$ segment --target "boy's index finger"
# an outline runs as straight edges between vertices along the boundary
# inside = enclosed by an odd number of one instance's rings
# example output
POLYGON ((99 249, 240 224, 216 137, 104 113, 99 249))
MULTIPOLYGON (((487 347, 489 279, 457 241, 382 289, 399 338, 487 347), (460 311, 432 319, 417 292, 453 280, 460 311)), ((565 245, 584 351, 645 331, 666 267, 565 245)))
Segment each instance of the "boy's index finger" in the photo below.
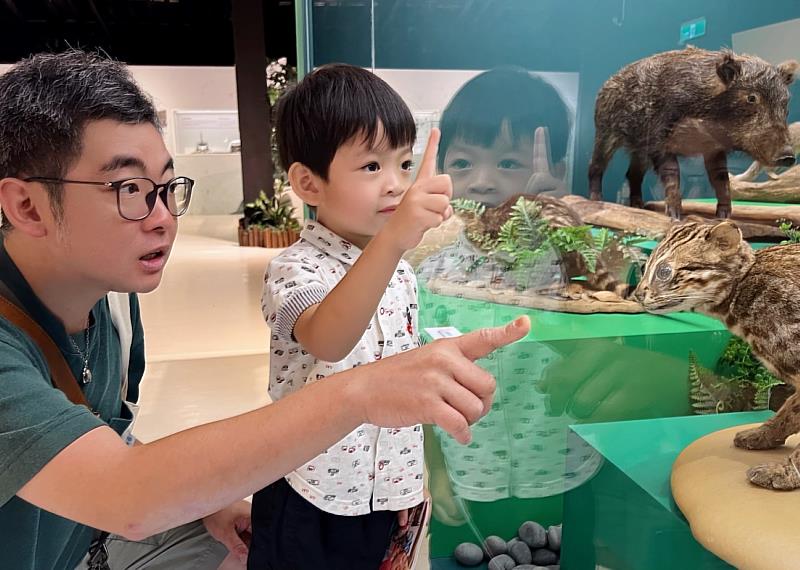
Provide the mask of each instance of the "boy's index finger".
POLYGON ((430 132, 427 144, 417 174, 416 180, 433 178, 436 174, 436 159, 440 137, 440 130, 437 128, 432 128, 430 132))

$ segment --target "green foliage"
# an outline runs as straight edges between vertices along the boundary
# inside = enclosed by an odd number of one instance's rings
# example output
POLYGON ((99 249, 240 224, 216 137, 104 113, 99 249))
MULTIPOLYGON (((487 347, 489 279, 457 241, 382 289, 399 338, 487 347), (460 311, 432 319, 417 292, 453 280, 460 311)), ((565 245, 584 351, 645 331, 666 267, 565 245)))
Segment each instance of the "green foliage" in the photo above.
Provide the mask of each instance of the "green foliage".
POLYGON ((701 414, 738 411, 763 410, 768 409, 770 389, 784 383, 768 371, 753 355, 750 347, 744 340, 732 336, 713 372, 699 365, 693 351, 689 355, 689 379, 691 386, 690 398, 694 413, 701 414))
POLYGON ((277 230, 299 229, 299 224, 294 215, 294 208, 286 191, 286 185, 280 180, 275 180, 274 196, 270 199, 263 190, 259 193, 259 197, 253 202, 244 205, 244 216, 240 221, 240 225, 245 228, 252 226, 264 228, 273 228, 277 230))
MULTIPOLYGON (((595 232, 590 225, 559 227, 551 227, 546 219, 541 216, 541 206, 537 202, 520 197, 513 207, 508 219, 500 228, 496 236, 475 232, 468 232, 468 237, 491 256, 506 264, 508 270, 522 270, 534 266, 538 260, 549 252, 555 251, 561 255, 576 253, 584 259, 588 272, 596 272, 598 259, 603 252, 612 247, 620 247, 627 259, 633 259, 630 247, 645 240, 640 236, 619 236, 607 228, 603 228, 595 232)), ((472 200, 459 199, 453 201, 454 212, 479 217, 485 213, 485 206, 472 200)), ((473 264, 474 268, 485 262, 486 258, 482 258, 479 263, 473 264)))
POLYGON ((782 245, 794 243, 800 243, 800 227, 794 226, 790 221, 786 220, 780 220, 779 225, 779 229, 783 232, 787 239, 780 242, 782 245))
POLYGON ((696 354, 690 350, 689 355, 690 398, 693 414, 704 415, 726 411, 730 403, 731 387, 727 380, 718 376, 711 371, 698 364, 696 354))

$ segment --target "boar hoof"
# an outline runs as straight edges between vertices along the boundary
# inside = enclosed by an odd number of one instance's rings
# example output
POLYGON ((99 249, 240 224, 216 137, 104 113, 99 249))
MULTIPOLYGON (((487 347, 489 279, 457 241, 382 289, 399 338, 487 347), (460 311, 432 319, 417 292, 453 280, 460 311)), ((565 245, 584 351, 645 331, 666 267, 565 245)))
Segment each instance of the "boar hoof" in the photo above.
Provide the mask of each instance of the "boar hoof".
POLYGON ((644 202, 642 198, 641 197, 637 197, 635 198, 631 198, 630 201, 630 207, 642 209, 644 208, 644 202))
POLYGON ((730 204, 725 205, 721 204, 717 204, 715 216, 721 219, 727 219, 731 217, 732 212, 732 208, 730 204))
POLYGON ((682 212, 681 211, 681 207, 677 206, 667 205, 665 213, 673 220, 680 221, 682 212))

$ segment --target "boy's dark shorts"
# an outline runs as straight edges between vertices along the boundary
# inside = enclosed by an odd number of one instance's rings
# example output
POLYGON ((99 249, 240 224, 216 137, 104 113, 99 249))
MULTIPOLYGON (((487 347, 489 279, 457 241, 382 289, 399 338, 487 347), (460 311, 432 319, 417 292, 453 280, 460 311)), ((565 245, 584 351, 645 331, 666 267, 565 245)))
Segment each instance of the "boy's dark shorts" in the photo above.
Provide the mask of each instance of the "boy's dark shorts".
POLYGON ((377 570, 389 544, 390 537, 397 519, 397 513, 392 511, 380 511, 358 516, 344 516, 329 514, 319 509, 299 495, 283 478, 256 493, 253 498, 252 511, 252 538, 247 570, 377 570))

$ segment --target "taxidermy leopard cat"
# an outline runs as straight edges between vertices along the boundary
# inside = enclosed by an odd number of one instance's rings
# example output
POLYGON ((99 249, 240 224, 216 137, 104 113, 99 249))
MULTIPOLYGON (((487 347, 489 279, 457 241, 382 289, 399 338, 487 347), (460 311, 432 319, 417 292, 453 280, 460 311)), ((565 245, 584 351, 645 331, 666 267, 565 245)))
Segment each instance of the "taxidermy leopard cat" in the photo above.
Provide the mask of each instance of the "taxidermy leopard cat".
MULTIPOLYGON (((574 227, 583 225, 581 218, 571 207, 557 198, 539 194, 533 195, 520 193, 512 196, 501 204, 493 208, 487 208, 481 216, 460 215, 464 220, 468 238, 472 234, 484 235, 493 238, 497 236, 502 226, 509 218, 520 196, 539 205, 538 217, 546 221, 548 226, 552 228, 574 227)), ((598 257, 595 270, 590 272, 584 260, 580 255, 573 253, 565 254, 562 260, 568 278, 585 276, 587 286, 596 291, 611 291, 623 298, 627 297, 630 289, 626 279, 628 271, 622 250, 618 247, 610 248, 598 257)))
MULTIPOLYGON (((800 296, 800 244, 780 245, 754 252, 734 223, 726 221, 715 225, 692 223, 673 226, 647 262, 642 279, 634 295, 648 312, 659 313, 692 310, 720 319, 729 330, 749 343, 755 355, 774 375, 798 388, 800 384, 800 308, 797 301, 800 296)), ((740 432, 735 436, 734 445, 745 449, 772 449, 783 445, 786 439, 800 430, 800 399, 797 392, 786 400, 774 417, 758 427, 740 432)), ((747 474, 751 482, 765 488, 784 490, 800 488, 800 446, 782 462, 760 465, 750 469, 747 474)))

